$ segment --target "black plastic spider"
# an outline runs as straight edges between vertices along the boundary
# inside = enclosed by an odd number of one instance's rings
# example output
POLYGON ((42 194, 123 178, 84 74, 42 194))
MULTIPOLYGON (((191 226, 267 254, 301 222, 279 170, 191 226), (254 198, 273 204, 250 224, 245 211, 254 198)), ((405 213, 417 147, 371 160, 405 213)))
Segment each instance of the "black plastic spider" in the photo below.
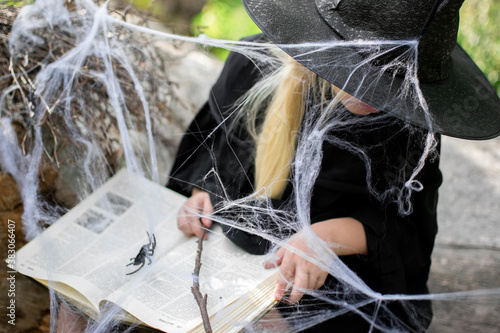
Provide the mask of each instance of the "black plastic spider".
POLYGON ((139 252, 135 258, 133 258, 129 259, 134 261, 126 265, 127 266, 133 265, 136 266, 141 265, 138 269, 130 273, 125 274, 130 275, 135 273, 141 269, 145 265, 145 261, 147 258, 149 266, 152 262, 151 257, 154 253, 154 252, 156 245, 156 239, 154 234, 152 234, 152 238, 147 231, 149 242, 149 243, 145 245, 142 246, 139 252))

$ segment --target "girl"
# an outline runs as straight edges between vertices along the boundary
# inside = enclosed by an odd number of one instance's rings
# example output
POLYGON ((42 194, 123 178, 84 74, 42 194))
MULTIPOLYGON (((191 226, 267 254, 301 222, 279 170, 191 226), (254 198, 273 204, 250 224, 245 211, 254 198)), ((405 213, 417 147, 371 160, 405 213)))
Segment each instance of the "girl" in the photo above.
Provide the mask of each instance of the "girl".
POLYGON ((228 238, 251 253, 262 254, 272 249, 277 251, 266 267, 279 266, 275 297, 282 302, 278 308, 295 330, 317 330, 334 329, 350 332, 376 330, 425 331, 430 324, 432 313, 429 301, 397 301, 399 297, 383 297, 388 294, 426 294, 431 255, 437 228, 437 190, 442 180, 438 165, 440 133, 465 138, 485 139, 499 135, 500 101, 482 74, 455 42, 461 1, 360 1, 245 0, 247 11, 265 34, 245 39, 255 43, 274 42, 294 59, 280 53, 261 62, 236 53, 230 55, 208 101, 192 122, 181 142, 168 186, 190 197, 178 215, 178 227, 187 235, 199 236, 203 228, 211 228, 212 220, 220 222, 228 238), (458 110, 450 121, 450 100, 471 107, 458 110))

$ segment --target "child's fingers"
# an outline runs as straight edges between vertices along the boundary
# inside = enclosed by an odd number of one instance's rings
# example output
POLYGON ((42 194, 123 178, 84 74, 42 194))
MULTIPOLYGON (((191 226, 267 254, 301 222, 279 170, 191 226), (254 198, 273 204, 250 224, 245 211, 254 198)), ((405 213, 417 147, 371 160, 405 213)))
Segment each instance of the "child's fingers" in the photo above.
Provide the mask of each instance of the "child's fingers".
POLYGON ((293 288, 290 294, 287 298, 287 303, 291 304, 295 304, 296 303, 303 297, 305 289, 309 289, 309 274, 300 272, 296 272, 296 275, 293 282, 293 288))
POLYGON ((275 291, 275 300, 280 300, 284 297, 283 296, 287 290, 292 284, 294 279, 295 267, 291 265, 285 265, 287 266, 282 265, 280 268, 275 291))
POLYGON ((202 215, 204 216, 201 220, 204 226, 208 228, 210 228, 212 224, 212 220, 211 219, 207 217, 213 213, 213 207, 209 197, 207 193, 202 200, 202 215))
POLYGON ((265 263, 265 268, 269 269, 270 268, 274 268, 280 266, 282 262, 286 249, 282 247, 276 252, 274 256, 267 261, 265 263))
MULTIPOLYGON (((203 228, 210 228, 212 224, 212 220, 208 217, 213 213, 213 208, 208 193, 202 191, 194 187, 192 196, 184 203, 184 204, 179 212, 177 220, 178 227, 186 236, 190 236, 194 235, 200 237, 203 228)), ((204 238, 205 239, 209 238, 206 234, 204 238)))
POLYGON ((276 261, 276 265, 279 266, 282 264, 283 258, 287 250, 286 248, 282 247, 276 252, 276 257, 277 257, 276 261))
POLYGON ((183 207, 179 212, 177 221, 178 229, 183 232, 186 236, 192 236, 194 233, 192 229, 193 223, 192 218, 191 220, 190 216, 183 207))
MULTIPOLYGON (((193 232, 196 237, 200 237, 200 236, 202 232, 202 228, 203 228, 201 223, 200 223, 198 219, 191 225, 191 228, 193 232)), ((207 235, 205 235, 204 239, 208 238, 207 237, 207 235)))
POLYGON ((324 284, 326 280, 326 278, 328 274, 325 271, 325 273, 320 275, 319 277, 313 278, 312 274, 311 276, 310 274, 310 285, 312 289, 317 289, 321 288, 324 284))

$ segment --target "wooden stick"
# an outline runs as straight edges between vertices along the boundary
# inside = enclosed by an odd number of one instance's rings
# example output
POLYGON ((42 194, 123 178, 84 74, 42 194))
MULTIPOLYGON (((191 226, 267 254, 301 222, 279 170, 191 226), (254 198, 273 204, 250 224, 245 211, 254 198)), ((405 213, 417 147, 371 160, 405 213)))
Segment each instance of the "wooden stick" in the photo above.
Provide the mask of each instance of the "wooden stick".
POLYGON ((207 305, 207 293, 203 296, 200 291, 199 284, 199 274, 201 267, 201 258, 202 246, 203 240, 207 232, 207 229, 202 229, 202 232, 199 238, 198 242, 198 246, 195 264, 195 268, 193 274, 193 286, 190 288, 200 309, 201 314, 205 331, 208 333, 212 333, 212 331, 206 305, 207 305))

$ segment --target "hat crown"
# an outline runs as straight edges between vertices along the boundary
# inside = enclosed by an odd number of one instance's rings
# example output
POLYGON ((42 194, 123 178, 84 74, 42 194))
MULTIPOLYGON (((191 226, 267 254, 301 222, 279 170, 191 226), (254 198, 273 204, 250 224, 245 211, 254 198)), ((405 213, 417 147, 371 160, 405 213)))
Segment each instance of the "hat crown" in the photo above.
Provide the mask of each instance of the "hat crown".
POLYGON ((419 39, 418 56, 418 76, 421 81, 430 82, 444 79, 449 75, 451 53, 455 47, 459 20, 459 10, 464 0, 388 0, 384 1, 376 0, 315 0, 317 9, 326 23, 344 40, 406 40, 419 39))
POLYGON ((455 137, 470 139, 488 139, 500 136, 500 97, 474 62, 456 42, 458 28, 459 10, 465 0, 242 0, 249 14, 270 40, 303 65, 326 80, 368 104, 407 122, 420 127, 455 137), (402 74, 413 65, 417 68, 418 82, 402 74), (412 45, 418 46, 409 53, 404 52, 412 45), (432 127, 429 127, 429 112, 432 117, 432 127), (368 40, 372 43, 363 43, 358 40, 368 40), (325 47, 325 43, 331 43, 331 47, 325 47), (368 44, 377 44, 373 49, 368 44))

